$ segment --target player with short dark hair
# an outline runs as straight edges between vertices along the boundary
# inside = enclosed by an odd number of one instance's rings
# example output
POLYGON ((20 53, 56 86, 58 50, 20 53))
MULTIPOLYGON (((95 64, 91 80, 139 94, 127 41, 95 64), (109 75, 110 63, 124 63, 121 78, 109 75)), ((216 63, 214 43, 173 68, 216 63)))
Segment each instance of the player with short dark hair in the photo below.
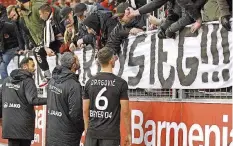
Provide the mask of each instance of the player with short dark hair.
POLYGON ((85 89, 85 93, 83 101, 83 107, 85 127, 86 135, 85 146, 120 146, 120 118, 121 112, 124 119, 125 125, 128 135, 126 140, 127 146, 131 144, 131 123, 128 96, 128 85, 126 81, 112 73, 112 69, 114 68, 115 62, 114 52, 110 48, 104 47, 99 51, 97 55, 99 63, 101 67, 101 71, 95 76, 90 79, 86 84, 85 89))

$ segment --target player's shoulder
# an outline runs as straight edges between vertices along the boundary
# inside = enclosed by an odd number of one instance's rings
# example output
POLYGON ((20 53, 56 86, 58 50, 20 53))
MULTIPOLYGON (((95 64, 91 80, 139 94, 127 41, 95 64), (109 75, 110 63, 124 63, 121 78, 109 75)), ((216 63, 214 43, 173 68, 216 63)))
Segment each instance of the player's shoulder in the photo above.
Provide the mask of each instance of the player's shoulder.
POLYGON ((127 84, 127 82, 122 78, 118 76, 114 75, 116 79, 116 81, 122 84, 127 84))
POLYGON ((90 84, 92 81, 93 80, 98 79, 98 74, 95 75, 88 79, 87 83, 86 81, 86 86, 90 84))

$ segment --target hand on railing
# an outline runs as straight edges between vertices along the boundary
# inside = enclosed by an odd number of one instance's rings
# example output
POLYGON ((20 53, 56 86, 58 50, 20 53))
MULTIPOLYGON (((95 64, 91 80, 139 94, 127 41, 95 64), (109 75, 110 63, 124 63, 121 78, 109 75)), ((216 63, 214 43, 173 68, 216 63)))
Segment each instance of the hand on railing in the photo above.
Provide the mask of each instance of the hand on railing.
POLYGON ((49 48, 45 48, 45 50, 48 56, 55 56, 55 52, 51 49, 49 48))
POLYGON ((141 32, 143 32, 143 30, 138 28, 132 28, 129 33, 132 35, 136 35, 141 32))
POLYGON ((191 28, 190 32, 191 31, 193 33, 194 33, 201 27, 202 23, 202 19, 200 18, 197 20, 196 21, 191 28))
POLYGON ((231 17, 232 16, 229 15, 221 17, 221 23, 224 28, 228 31, 231 31, 231 25, 230 21, 231 17))

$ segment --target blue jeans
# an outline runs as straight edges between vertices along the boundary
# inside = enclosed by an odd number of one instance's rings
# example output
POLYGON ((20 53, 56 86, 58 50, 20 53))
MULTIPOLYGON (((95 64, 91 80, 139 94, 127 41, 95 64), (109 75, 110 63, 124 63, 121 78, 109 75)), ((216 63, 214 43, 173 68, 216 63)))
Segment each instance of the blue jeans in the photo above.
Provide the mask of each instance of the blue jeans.
POLYGON ((10 49, 5 52, 4 53, 2 57, 3 57, 3 61, 5 61, 1 63, 0 66, 0 71, 1 79, 4 79, 8 77, 8 73, 7 68, 10 62, 14 57, 15 56, 18 49, 18 47, 10 49))

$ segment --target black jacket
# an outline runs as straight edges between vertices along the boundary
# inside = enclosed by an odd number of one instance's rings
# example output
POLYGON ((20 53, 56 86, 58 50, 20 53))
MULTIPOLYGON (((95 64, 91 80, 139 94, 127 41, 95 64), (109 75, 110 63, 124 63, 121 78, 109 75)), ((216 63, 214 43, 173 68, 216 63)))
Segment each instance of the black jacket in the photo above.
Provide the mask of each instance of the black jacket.
POLYGON ((65 26, 61 23, 61 19, 62 21, 60 14, 60 9, 58 7, 54 6, 52 8, 53 17, 52 20, 52 25, 54 32, 55 35, 60 34, 58 33, 64 34, 65 30, 65 26))
POLYGON ((47 108, 48 110, 47 123, 46 146, 56 146, 58 145, 63 146, 78 146, 80 141, 81 136, 84 130, 84 123, 83 118, 82 105, 81 86, 76 75, 67 68, 61 66, 57 66, 53 71, 52 78, 48 85, 48 100, 47 108))
POLYGON ((232 0, 227 0, 227 1, 229 5, 231 13, 232 11, 232 0))
POLYGON ((131 7, 133 7, 133 8, 137 9, 145 5, 145 4, 147 4, 147 0, 129 0, 129 3, 131 7), (133 3, 135 4, 135 6, 133 6, 133 3), (135 6, 136 6, 136 7, 135 6))
POLYGON ((19 69, 18 69, 11 71, 10 77, 6 78, 3 83, 0 94, 0 99, 2 107, 1 106, 3 123, 2 126, 3 130, 2 133, 2 137, 6 139, 24 139, 33 140, 34 138, 35 116, 34 105, 41 105, 46 104, 47 100, 48 99, 38 98, 36 86, 32 77, 32 74, 27 71, 19 69))
MULTIPOLYGON (((96 32, 99 37, 100 35, 100 40, 99 44, 104 45, 106 45, 107 40, 110 35, 110 34, 117 24, 118 22, 118 20, 114 18, 113 17, 112 13, 108 11, 99 10, 96 12, 91 14, 91 15, 96 17, 98 18, 100 31, 98 32, 96 32)), ((86 37, 82 37, 84 38, 84 42, 85 44, 89 44, 93 43, 93 36, 89 35, 89 37, 85 36, 86 37)), ((98 25, 97 23, 96 25, 98 25)))
POLYGON ((147 15, 141 15, 136 17, 130 22, 124 25, 123 25, 120 23, 117 24, 117 25, 112 31, 108 38, 106 45, 106 47, 108 47, 114 50, 115 53, 119 55, 119 54, 121 50, 121 45, 124 40, 127 39, 130 31, 130 29, 134 28, 145 29, 146 27, 146 23, 147 15))
POLYGON ((3 54, 6 50, 14 48, 19 47, 20 50, 24 50, 24 43, 22 41, 20 33, 16 24, 15 23, 5 22, 4 21, 0 21, 0 44, 1 42, 0 48, 0 52, 3 52, 3 54))
POLYGON ((8 21, 10 20, 8 18, 7 15, 6 7, 1 4, 0 5, 0 22, 1 20, 8 21))
POLYGON ((168 0, 154 0, 149 3, 143 6, 138 9, 140 14, 144 14, 152 12, 156 10, 165 4, 166 4, 166 2, 170 1, 168 0))

